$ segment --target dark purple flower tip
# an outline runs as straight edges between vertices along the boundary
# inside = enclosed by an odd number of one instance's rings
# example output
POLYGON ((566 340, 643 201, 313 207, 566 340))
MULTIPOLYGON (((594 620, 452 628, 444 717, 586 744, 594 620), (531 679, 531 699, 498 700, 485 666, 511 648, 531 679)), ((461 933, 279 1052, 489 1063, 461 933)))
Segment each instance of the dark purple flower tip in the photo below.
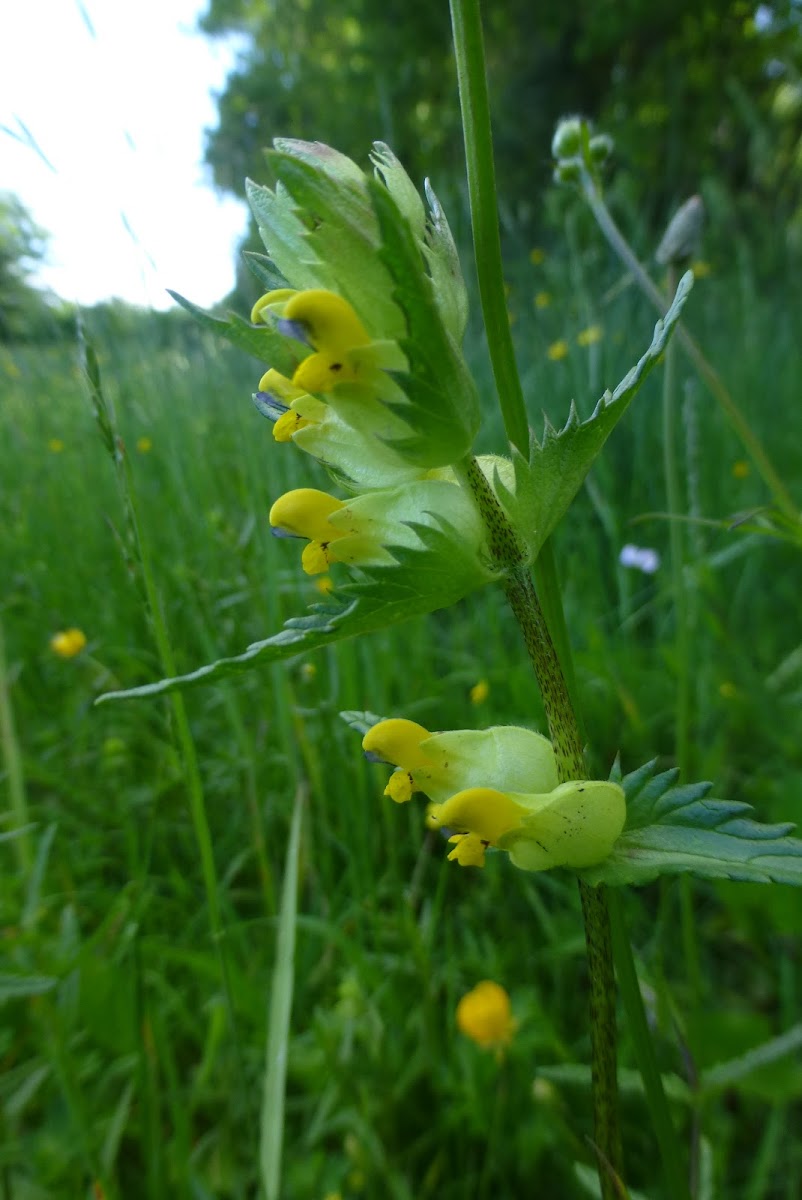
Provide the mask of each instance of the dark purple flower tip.
POLYGON ((284 403, 274 394, 268 391, 260 391, 252 395, 253 401, 259 413, 275 423, 287 410, 289 406, 284 403))

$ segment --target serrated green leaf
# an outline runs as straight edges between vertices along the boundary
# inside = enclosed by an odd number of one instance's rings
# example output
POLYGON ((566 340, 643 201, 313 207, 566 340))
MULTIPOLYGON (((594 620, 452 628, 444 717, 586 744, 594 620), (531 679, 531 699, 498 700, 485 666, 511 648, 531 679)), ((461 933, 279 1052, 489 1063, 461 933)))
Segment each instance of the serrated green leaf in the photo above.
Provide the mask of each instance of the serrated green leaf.
POLYGON ((261 361, 274 367, 283 374, 291 377, 301 357, 294 354, 289 342, 268 326, 254 326, 235 313, 229 313, 225 319, 215 317, 174 291, 168 289, 169 293, 201 326, 210 330, 261 361))
MULTIPOLYGON (((382 338, 396 339, 402 332, 400 315, 392 300, 392 281, 378 255, 378 236, 377 223, 366 193, 366 181, 335 177, 309 162, 279 151, 268 151, 268 160, 277 178, 291 197, 303 226, 298 257, 324 264, 330 282, 319 282, 313 286, 325 287, 344 297, 354 308, 373 335, 382 338)), ((296 268, 284 270, 293 287, 299 287, 296 268)))
POLYGON ((323 262, 319 262, 305 240, 306 229, 300 218, 294 202, 285 189, 279 184, 274 191, 248 179, 246 183, 246 196, 255 219, 264 245, 271 260, 293 288, 333 288, 335 281, 323 262))
POLYGON ((281 289, 289 287, 287 282, 278 270, 269 256, 250 251, 243 251, 242 257, 246 265, 254 276, 258 280, 265 292, 281 289))
POLYGON ((692 273, 688 272, 681 279, 671 306, 663 319, 657 322, 651 346, 613 392, 606 391, 589 418, 581 423, 573 403, 565 426, 559 432, 546 420, 542 442, 532 435, 529 463, 517 450, 512 451, 515 470, 515 490, 513 495, 502 487, 499 496, 520 534, 526 540, 533 559, 553 531, 575 497, 594 461, 644 380, 659 359, 678 320, 693 283, 692 273))
POLYGON ((461 544, 455 530, 441 519, 435 517, 440 527, 407 523, 419 538, 420 547, 388 546, 395 562, 361 568, 360 577, 334 592, 327 603, 312 605, 308 616, 289 619, 278 634, 250 646, 240 655, 219 660, 187 674, 122 691, 105 693, 95 701, 100 704, 116 700, 150 697, 211 682, 361 634, 374 632, 412 617, 452 605, 477 588, 497 577, 470 547, 461 544))
POLYGON ((408 403, 389 406, 415 431, 412 437, 393 443, 393 448, 417 466, 430 468, 452 464, 470 451, 480 423, 480 409, 476 388, 462 355, 444 325, 434 298, 431 279, 426 273, 421 249, 389 193, 383 185, 371 180, 368 186, 378 220, 382 242, 379 254, 393 279, 393 299, 402 312, 406 323, 406 333, 398 340, 408 361, 408 373, 399 379, 408 403))
POLYGON ((468 296, 454 239, 442 208, 428 180, 423 184, 430 212, 423 251, 430 271, 435 299, 445 325, 457 345, 461 345, 468 319, 468 296))
POLYGON ((645 884, 664 874, 690 873, 707 878, 724 878, 756 882, 782 882, 802 886, 802 840, 788 836, 794 824, 760 824, 748 817, 752 807, 744 803, 710 798, 711 783, 676 786, 677 770, 655 774, 655 762, 651 762, 621 779, 627 802, 627 818, 624 830, 607 859, 580 874, 589 884, 645 884))

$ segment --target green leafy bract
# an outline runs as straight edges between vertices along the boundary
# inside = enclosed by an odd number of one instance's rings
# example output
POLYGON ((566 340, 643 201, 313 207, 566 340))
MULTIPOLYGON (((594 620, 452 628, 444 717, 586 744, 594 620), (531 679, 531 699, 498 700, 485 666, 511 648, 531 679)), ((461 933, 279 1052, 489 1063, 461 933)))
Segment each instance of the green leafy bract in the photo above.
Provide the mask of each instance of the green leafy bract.
POLYGON ((687 272, 680 281, 673 301, 664 318, 657 322, 652 342, 648 350, 612 393, 606 391, 589 418, 581 422, 573 403, 565 426, 558 432, 546 418, 542 441, 532 434, 529 463, 517 450, 512 451, 516 479, 513 493, 496 480, 496 491, 520 534, 527 540, 533 560, 567 510, 582 484, 591 466, 645 378, 660 357, 675 327, 693 283, 693 273, 687 272))
POLYGON ((779 882, 802 885, 802 840, 787 835, 795 828, 792 824, 763 825, 750 819, 750 805, 710 798, 711 783, 676 786, 678 771, 672 770, 656 775, 654 760, 622 778, 617 768, 610 777, 624 788, 627 804, 627 817, 624 829, 607 860, 580 873, 588 883, 616 885, 649 883, 663 874, 690 873, 709 878, 724 878, 756 882, 779 882))
POLYGON ((476 387, 458 347, 445 328, 434 297, 431 278, 426 272, 422 251, 389 192, 381 183, 370 181, 368 187, 378 220, 382 242, 379 254, 393 280, 392 297, 405 318, 406 330, 399 343, 408 361, 408 372, 397 377, 407 400, 396 404, 386 402, 413 430, 408 438, 393 439, 392 448, 416 466, 433 468, 454 463, 469 453, 480 424, 480 409, 476 387))
POLYGON ((290 376, 294 373, 302 354, 295 354, 290 343, 273 329, 266 325, 254 326, 235 313, 229 313, 225 319, 215 317, 174 291, 168 290, 170 295, 204 327, 265 363, 290 376))
POLYGON ((376 631, 418 615, 451 606, 478 587, 497 578, 487 563, 469 546, 461 543, 456 530, 443 520, 431 515, 436 524, 407 523, 421 541, 418 548, 387 546, 396 562, 360 568, 360 577, 336 590, 327 602, 312 605, 308 616, 289 619, 279 633, 249 646, 244 653, 208 664, 190 673, 122 691, 110 692, 98 697, 97 704, 114 700, 150 697, 211 682, 361 634, 376 631))
POLYGON ((302 227, 293 263, 285 266, 268 243, 275 237, 275 226, 268 226, 264 236, 270 255, 293 287, 325 287, 344 297, 354 308, 366 326, 375 336, 394 339, 402 332, 399 313, 391 299, 391 280, 377 253, 377 223, 366 189, 367 182, 361 175, 359 180, 335 176, 309 162, 279 151, 268 151, 268 160, 278 180, 291 198, 302 227), (305 278, 299 281, 297 263, 306 259, 325 266, 325 276, 311 285, 305 278))

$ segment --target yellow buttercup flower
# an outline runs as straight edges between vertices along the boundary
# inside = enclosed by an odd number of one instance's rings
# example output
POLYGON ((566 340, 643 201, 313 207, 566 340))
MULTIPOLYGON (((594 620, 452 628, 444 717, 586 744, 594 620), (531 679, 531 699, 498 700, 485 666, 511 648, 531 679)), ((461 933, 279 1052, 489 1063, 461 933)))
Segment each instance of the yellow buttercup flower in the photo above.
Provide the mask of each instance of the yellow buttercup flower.
POLYGON ((478 705, 484 702, 488 697, 490 689, 487 679, 480 679, 470 690, 469 694, 472 705, 478 705))
POLYGON ((74 657, 82 651, 88 642, 85 635, 80 629, 73 627, 63 631, 58 632, 50 639, 50 647, 57 656, 67 659, 74 657))
POLYGON ((535 247, 530 252, 529 257, 532 264, 536 266, 540 265, 545 261, 546 255, 545 251, 539 247, 535 247))
POLYGON ((749 476, 751 468, 749 462, 745 460, 738 460, 732 464, 732 474, 734 478, 741 480, 746 478, 749 476))
POLYGON ((552 361, 559 361, 564 359, 568 356, 569 350, 568 343, 563 338, 550 345, 547 351, 547 357, 552 361))
POLYGON ((702 279, 708 277, 712 274, 712 266, 707 260, 694 260, 691 264, 691 269, 696 279, 702 279))
POLYGON ((456 1008, 456 1022, 460 1031, 483 1049, 500 1049, 509 1044, 516 1032, 517 1024, 512 1014, 509 995, 503 987, 494 981, 483 980, 461 998, 456 1008))
POLYGON ((603 331, 600 325, 594 324, 579 332, 576 339, 578 345, 582 347, 588 347, 599 342, 603 336, 603 331))
POLYGON ((537 309, 544 309, 551 305, 552 299, 551 294, 546 291, 539 291, 534 298, 534 304, 537 309))
POLYGON ((149 453, 152 449, 153 444, 151 438, 148 436, 141 436, 136 443, 136 448, 139 453, 144 454, 149 453))
POLYGON ((65 442, 60 438, 54 437, 48 440, 48 449, 53 453, 60 453, 64 451, 65 447, 65 442))

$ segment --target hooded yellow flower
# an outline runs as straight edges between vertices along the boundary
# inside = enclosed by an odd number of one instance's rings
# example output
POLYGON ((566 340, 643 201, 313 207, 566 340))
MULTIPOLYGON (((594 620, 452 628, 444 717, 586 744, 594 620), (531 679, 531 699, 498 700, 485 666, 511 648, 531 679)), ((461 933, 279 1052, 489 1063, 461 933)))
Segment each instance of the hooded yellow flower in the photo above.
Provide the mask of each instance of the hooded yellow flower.
POLYGON ((263 339, 271 369, 264 374, 255 398, 258 409, 276 421, 275 439, 294 442, 360 487, 393 484, 454 463, 469 451, 481 418, 476 389, 459 347, 467 318, 467 296, 452 237, 435 195, 427 187, 428 211, 400 164, 384 144, 375 144, 372 159, 377 178, 371 179, 345 156, 322 144, 279 139, 269 157, 278 183, 274 191, 248 183, 248 196, 269 256, 259 276, 280 283, 258 300, 251 314, 252 323, 270 328, 271 337, 263 339))
POLYGON ((271 508, 269 518, 275 535, 305 538, 309 543, 302 553, 302 565, 307 574, 324 574, 332 563, 340 562, 361 566, 391 565, 397 562, 392 550, 420 550, 424 548, 427 529, 436 530, 455 547, 462 557, 472 559, 478 584, 493 577, 486 548, 484 527, 467 493, 454 482, 443 479, 414 480, 403 488, 391 488, 369 492, 345 501, 313 488, 296 489, 280 497, 271 508))
POLYGON ((624 794, 619 785, 601 781, 572 781, 559 785, 553 748, 545 737, 523 728, 500 726, 481 731, 468 730, 434 734, 412 721, 392 719, 375 724, 363 738, 363 748, 370 759, 398 766, 384 793, 397 802, 407 801, 416 792, 426 793, 430 800, 426 823, 451 832, 449 858, 464 866, 483 866, 487 847, 506 851, 516 867, 534 872, 560 866, 580 869, 605 859, 623 829, 626 814, 624 794))

